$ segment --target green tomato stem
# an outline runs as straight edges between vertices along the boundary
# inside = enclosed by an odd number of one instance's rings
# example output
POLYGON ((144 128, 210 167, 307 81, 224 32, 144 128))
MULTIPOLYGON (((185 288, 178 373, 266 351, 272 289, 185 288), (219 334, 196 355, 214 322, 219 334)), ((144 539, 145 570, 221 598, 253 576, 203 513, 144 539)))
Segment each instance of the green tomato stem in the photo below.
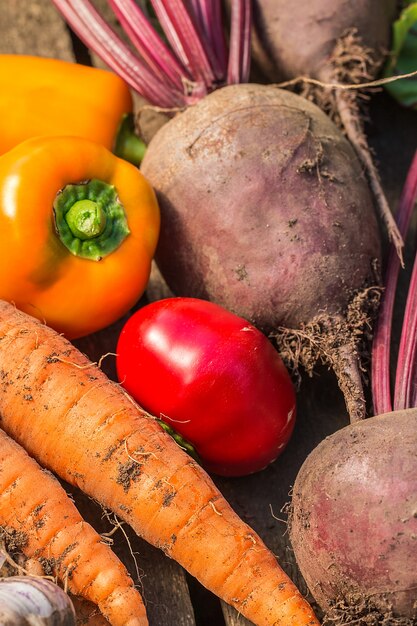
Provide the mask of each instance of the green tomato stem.
POLYGON ((181 435, 165 422, 160 419, 156 419, 165 432, 167 432, 176 442, 179 446, 183 449, 197 462, 201 465, 201 460, 198 455, 193 445, 188 441, 181 435))
POLYGON ((94 261, 98 261, 116 250, 130 233, 124 208, 119 199, 114 186, 97 179, 93 179, 79 184, 68 184, 57 194, 53 207, 55 219, 56 233, 62 244, 75 256, 94 261))

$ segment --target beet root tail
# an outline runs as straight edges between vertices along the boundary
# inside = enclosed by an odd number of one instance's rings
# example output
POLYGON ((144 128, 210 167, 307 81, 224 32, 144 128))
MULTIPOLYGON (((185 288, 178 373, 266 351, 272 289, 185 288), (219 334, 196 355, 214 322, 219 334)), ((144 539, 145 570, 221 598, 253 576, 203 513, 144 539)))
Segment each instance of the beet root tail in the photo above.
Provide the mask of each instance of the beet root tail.
POLYGON ((394 245, 401 262, 403 265, 403 240, 381 184, 377 169, 371 155, 369 147, 360 121, 355 95, 352 99, 352 94, 343 90, 336 90, 335 97, 336 104, 342 125, 346 134, 365 169, 370 188, 371 188, 379 214, 386 228, 389 238, 394 245))
POLYGON ((361 370, 360 358, 356 351, 352 349, 352 345, 343 345, 335 350, 334 354, 330 356, 331 365, 337 379, 339 387, 343 394, 351 424, 358 421, 366 417, 366 403, 363 386, 363 378, 361 370))

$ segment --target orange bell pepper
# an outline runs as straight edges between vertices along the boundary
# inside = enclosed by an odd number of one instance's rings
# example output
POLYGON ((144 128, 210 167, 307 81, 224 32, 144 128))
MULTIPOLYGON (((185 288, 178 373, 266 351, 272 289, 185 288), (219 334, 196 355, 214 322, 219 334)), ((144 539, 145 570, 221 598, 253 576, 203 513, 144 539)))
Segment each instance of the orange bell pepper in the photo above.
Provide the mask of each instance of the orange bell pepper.
POLYGON ((133 101, 128 85, 120 77, 109 71, 56 59, 23 55, 1 54, 0 62, 0 154, 4 153, 22 141, 31 137, 41 135, 71 135, 80 136, 99 143, 137 165, 142 159, 145 147, 142 141, 134 134, 133 123, 133 101))
POLYGON ((151 262, 159 236, 160 214, 155 194, 151 186, 137 167, 117 157, 101 145, 83 138, 58 136, 28 139, 0 157, 0 298, 15 303, 18 308, 42 320, 71 339, 89 334, 112 323, 129 311, 144 292, 150 275, 151 262))

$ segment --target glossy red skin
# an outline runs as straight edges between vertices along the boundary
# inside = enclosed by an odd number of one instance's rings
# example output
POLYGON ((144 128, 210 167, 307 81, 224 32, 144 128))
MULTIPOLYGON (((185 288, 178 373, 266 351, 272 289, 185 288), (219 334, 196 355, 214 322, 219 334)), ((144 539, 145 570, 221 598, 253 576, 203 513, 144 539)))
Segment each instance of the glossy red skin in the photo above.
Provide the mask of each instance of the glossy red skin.
POLYGON ((280 357, 266 336, 245 320, 210 302, 193 298, 170 298, 155 302, 140 309, 127 321, 119 337, 116 362, 119 381, 138 403, 153 415, 160 417, 194 446, 206 470, 220 475, 231 476, 245 475, 263 469, 283 451, 292 433, 295 419, 295 394, 290 377, 280 357))

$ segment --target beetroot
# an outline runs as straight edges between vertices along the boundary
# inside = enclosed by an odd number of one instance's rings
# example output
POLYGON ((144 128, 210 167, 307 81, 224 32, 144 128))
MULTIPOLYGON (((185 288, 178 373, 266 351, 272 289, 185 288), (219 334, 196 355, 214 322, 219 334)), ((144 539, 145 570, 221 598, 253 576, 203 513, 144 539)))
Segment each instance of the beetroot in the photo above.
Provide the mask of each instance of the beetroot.
POLYGON ((352 618, 352 623, 375 624, 411 624, 411 618, 417 618, 416 592, 417 583, 417 408, 362 420, 340 430, 320 443, 307 458, 298 475, 293 489, 290 537, 298 564, 314 597, 327 612, 340 616, 340 623, 348 624, 347 615, 352 618), (403 616, 404 620, 394 621, 394 616, 403 616))
POLYGON ((348 143, 324 114, 314 105, 293 93, 271 87, 247 84, 228 87, 218 90, 162 127, 150 144, 143 162, 142 171, 155 187, 159 197, 163 214, 162 233, 156 258, 159 267, 174 293, 192 295, 213 300, 255 322, 260 327, 270 330, 282 325, 292 328, 308 323, 322 310, 333 316, 345 309, 354 291, 372 281, 371 263, 379 257, 379 241, 371 199, 359 165, 348 143))
MULTIPOLYGON (((385 290, 372 350, 373 401, 375 412, 386 411, 382 414, 347 426, 321 442, 305 461, 294 484, 290 522, 290 537, 298 565, 313 595, 330 618, 331 623, 342 624, 356 623, 411 626, 417 623, 417 404, 416 390, 417 376, 416 362, 417 314, 417 255, 410 282, 396 369, 394 405, 391 401, 389 368, 391 327, 394 298, 398 278, 399 260, 392 245, 390 252, 385 281, 385 290)), ((401 234, 406 237, 417 195, 417 151, 401 196, 398 212, 398 222, 401 234)))
POLYGON ((350 32, 362 46, 364 53, 367 49, 379 58, 387 53, 391 34, 391 26, 397 11, 397 0, 298 0, 296 4, 290 4, 285 0, 253 0, 253 17, 254 29, 258 41, 254 54, 255 58, 272 81, 284 80, 300 76, 310 76, 319 79, 329 75, 330 69, 329 64, 337 62, 334 54, 337 43, 350 32))
POLYGON ((400 256, 402 242, 379 179, 378 173, 369 151, 361 117, 359 91, 317 86, 317 82, 309 83, 309 79, 328 84, 337 85, 366 83, 375 78, 389 49, 392 23, 397 13, 397 0, 298 0, 294 4, 283 0, 254 0, 254 51, 259 65, 269 79, 280 81, 290 79, 302 79, 298 82, 304 95, 314 100, 340 124, 355 148, 367 172, 370 185, 389 234, 395 243, 400 256))

